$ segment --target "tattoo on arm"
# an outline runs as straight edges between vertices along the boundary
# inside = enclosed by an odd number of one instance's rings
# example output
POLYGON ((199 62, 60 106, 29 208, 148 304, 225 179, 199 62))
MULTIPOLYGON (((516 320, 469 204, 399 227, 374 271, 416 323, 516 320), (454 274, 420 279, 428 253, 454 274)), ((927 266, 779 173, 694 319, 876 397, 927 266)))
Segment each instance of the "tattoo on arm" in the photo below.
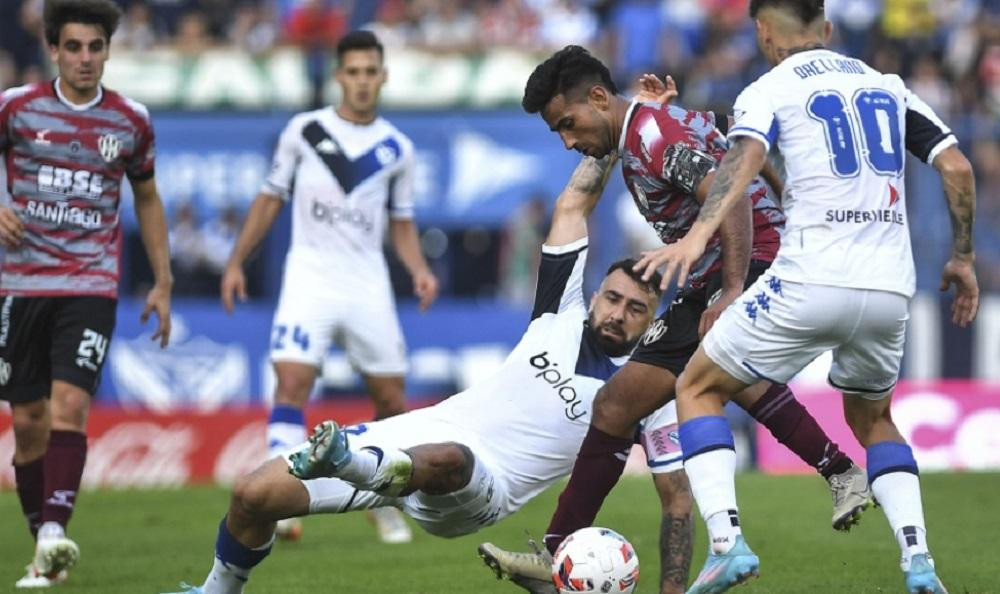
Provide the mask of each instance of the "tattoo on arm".
POLYGON ((956 254, 966 256, 972 254, 974 250, 973 239, 973 227, 975 215, 975 189, 974 184, 970 179, 969 182, 952 184, 946 182, 945 186, 949 209, 953 240, 953 249, 956 254))
POLYGON ((718 217, 722 204, 723 199, 729 192, 734 182, 735 175, 743 159, 744 149, 744 144, 737 140, 732 145, 715 174, 709 193, 701 207, 698 218, 700 222, 709 223, 718 217))
POLYGON ((601 159, 597 159, 590 157, 583 159, 574 171, 568 185, 575 191, 587 194, 592 194, 601 192, 607 180, 612 158, 608 156, 601 159))

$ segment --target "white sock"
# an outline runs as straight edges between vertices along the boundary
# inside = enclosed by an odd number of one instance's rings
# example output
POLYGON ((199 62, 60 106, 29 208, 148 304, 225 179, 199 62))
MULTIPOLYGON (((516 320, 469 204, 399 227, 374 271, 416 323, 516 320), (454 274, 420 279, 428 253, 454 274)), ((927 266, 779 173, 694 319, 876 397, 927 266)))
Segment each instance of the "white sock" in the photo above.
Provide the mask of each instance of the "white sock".
MULTIPOLYGON (((244 587, 249 579, 250 574, 253 568, 244 568, 225 563, 215 556, 212 569, 202 587, 204 594, 242 594, 244 587)), ((272 539, 260 547, 252 549, 256 551, 265 550, 273 545, 274 537, 272 539)))
POLYGON ((43 523, 39 528, 37 535, 37 540, 57 538, 64 538, 65 536, 64 527, 57 522, 49 521, 43 523))
POLYGON ((371 449, 352 449, 352 453, 351 460, 343 467, 337 470, 337 477, 349 482, 360 487, 371 482, 377 471, 382 458, 379 454, 381 450, 376 451, 371 449))
POLYGON ((405 490, 410 478, 408 473, 404 478, 400 473, 400 468, 408 469, 412 474, 412 460, 408 454, 402 450, 394 448, 386 449, 371 446, 367 446, 356 450, 352 449, 352 458, 350 462, 336 472, 336 476, 362 490, 375 491, 383 495, 392 496, 397 496, 405 490))
POLYGON ((909 472, 890 472, 877 477, 871 484, 873 494, 883 509, 893 533, 896 538, 902 553, 901 566, 904 571, 908 571, 911 556, 915 554, 928 553, 925 524, 918 476, 909 472))
POLYGON ((741 534, 736 504, 735 481, 736 457, 734 450, 726 448, 720 448, 696 455, 686 460, 684 466, 700 511, 707 525, 712 551, 717 554, 724 554, 730 550, 735 543, 735 537, 741 534))
POLYGON ((267 426, 268 454, 269 459, 279 456, 292 447, 305 442, 307 438, 306 429, 304 425, 293 423, 270 421, 267 426))
POLYGON ((242 594, 244 586, 249 578, 251 569, 242 568, 232 565, 227 565, 217 557, 214 560, 212 569, 202 587, 204 594, 242 594))

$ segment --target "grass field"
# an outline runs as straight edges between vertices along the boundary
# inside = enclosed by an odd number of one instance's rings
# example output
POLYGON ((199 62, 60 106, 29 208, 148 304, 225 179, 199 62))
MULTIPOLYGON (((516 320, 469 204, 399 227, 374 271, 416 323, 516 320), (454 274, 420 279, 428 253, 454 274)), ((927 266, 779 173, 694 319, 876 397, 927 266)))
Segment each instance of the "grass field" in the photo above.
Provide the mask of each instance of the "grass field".
MULTIPOLYGON (((307 518, 302 541, 277 545, 269 558, 256 570, 246 591, 253 593, 315 593, 319 592, 440 594, 520 591, 506 582, 497 582, 476 557, 476 545, 485 539, 514 548, 524 544, 524 529, 542 533, 558 493, 558 487, 538 498, 518 514, 482 533, 448 541, 417 532, 413 545, 380 545, 363 514, 307 518)), ((100 491, 83 493, 71 532, 83 551, 81 563, 60 591, 128 594, 175 591, 181 579, 200 584, 211 564, 217 524, 227 504, 227 492, 213 487, 170 491, 100 491)), ((869 511, 856 531, 846 536, 829 529, 829 498, 824 483, 815 476, 775 477, 750 474, 739 478, 743 522, 751 544, 762 559, 762 577, 738 593, 869 592, 903 592, 897 561, 898 552, 881 510, 869 511)), ((997 557, 997 535, 1000 530, 1000 474, 924 475, 924 498, 931 543, 942 575, 952 594, 1000 593, 1000 561, 997 557)), ((656 593, 659 569, 657 547, 659 516, 657 500, 649 479, 626 478, 613 493, 597 523, 617 529, 634 543, 641 561, 640 593, 656 593)), ((11 590, 31 554, 31 544, 14 493, 0 493, 0 592, 11 590)), ((700 567, 706 541, 699 521, 694 572, 700 567)))

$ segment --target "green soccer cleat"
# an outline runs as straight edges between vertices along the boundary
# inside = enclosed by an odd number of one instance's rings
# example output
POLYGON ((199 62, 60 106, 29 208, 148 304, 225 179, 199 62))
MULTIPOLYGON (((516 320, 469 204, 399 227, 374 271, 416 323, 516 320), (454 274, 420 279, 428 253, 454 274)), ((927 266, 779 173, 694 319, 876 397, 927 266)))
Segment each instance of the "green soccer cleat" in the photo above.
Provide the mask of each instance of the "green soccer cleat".
POLYGON ((348 447, 347 436, 334 421, 328 420, 315 426, 313 432, 309 437, 308 444, 304 448, 289 455, 290 473, 301 480, 334 477, 337 470, 344 467, 351 460, 352 454, 348 447))
POLYGON ((709 551, 704 567, 686 594, 719 594, 727 590, 731 587, 745 582, 751 577, 757 577, 759 573, 759 559, 749 548, 742 535, 736 537, 735 545, 726 553, 720 555, 709 551))
POLYGON ((929 554, 923 553, 913 555, 910 561, 910 569, 904 573, 908 594, 947 594, 947 590, 937 576, 934 566, 931 563, 929 554))

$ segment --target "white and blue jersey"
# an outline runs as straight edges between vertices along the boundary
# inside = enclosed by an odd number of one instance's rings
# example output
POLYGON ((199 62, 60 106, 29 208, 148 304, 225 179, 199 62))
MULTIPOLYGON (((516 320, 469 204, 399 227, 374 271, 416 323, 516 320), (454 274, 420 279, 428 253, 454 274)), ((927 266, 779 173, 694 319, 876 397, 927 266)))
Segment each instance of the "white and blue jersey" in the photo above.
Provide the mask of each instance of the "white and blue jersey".
POLYGON ((728 138, 751 137, 761 141, 769 148, 776 143, 785 163, 787 177, 783 205, 787 220, 778 255, 769 272, 783 279, 798 282, 854 288, 882 290, 912 296, 916 284, 905 209, 904 152, 906 148, 930 164, 943 149, 957 143, 952 133, 924 102, 907 89, 898 75, 882 74, 861 61, 822 48, 791 55, 744 90, 734 105, 736 120, 728 138))
POLYGON ((281 134, 270 171, 262 188, 263 192, 291 201, 293 210, 291 246, 287 257, 288 263, 306 267, 315 274, 318 291, 334 284, 340 292, 364 295, 373 285, 380 288, 388 283, 388 273, 382 250, 387 218, 410 219, 414 215, 412 198, 414 151, 411 141, 381 116, 366 125, 344 120, 330 107, 293 116, 281 134))

